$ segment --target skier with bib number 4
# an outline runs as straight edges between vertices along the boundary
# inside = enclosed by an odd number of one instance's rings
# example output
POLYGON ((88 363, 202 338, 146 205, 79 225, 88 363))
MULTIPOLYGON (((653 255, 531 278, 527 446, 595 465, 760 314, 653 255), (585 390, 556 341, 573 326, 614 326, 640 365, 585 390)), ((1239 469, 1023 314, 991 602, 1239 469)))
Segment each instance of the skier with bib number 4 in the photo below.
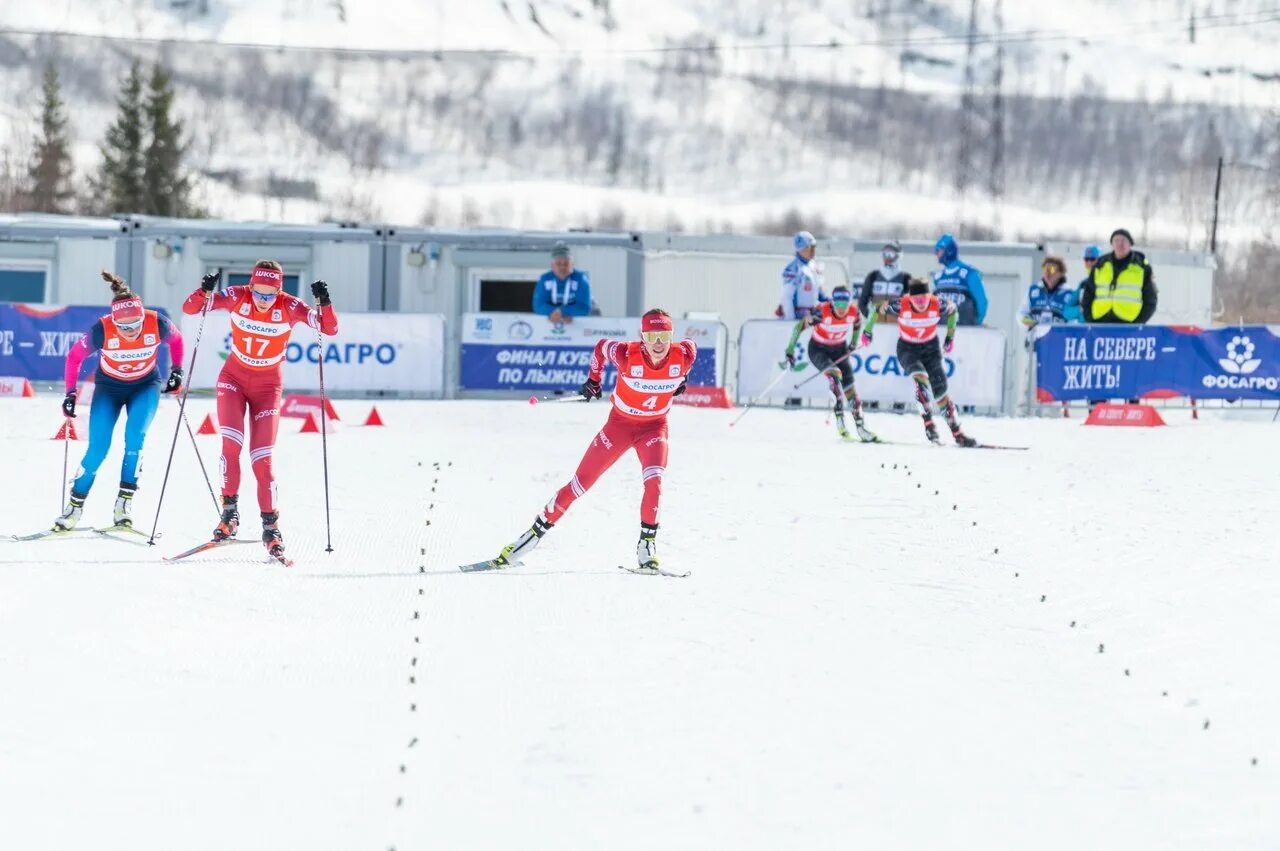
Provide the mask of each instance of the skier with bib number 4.
MULTIPOLYGON (((976 447, 978 442, 963 433, 957 418, 956 407, 949 397, 944 355, 952 351, 958 316, 956 305, 949 301, 940 301, 938 296, 930 292, 929 283, 912 277, 901 300, 889 305, 887 312, 898 317, 899 340, 897 346, 897 357, 901 367, 913 380, 926 434, 931 443, 941 444, 932 415, 933 404, 943 411, 956 443, 963 447, 976 447), (939 345, 938 326, 945 319, 946 325, 945 340, 939 345)), ((870 345, 877 317, 874 311, 869 317, 860 341, 862 346, 870 345)))
POLYGON ((114 529, 132 528, 132 501, 138 485, 144 439, 158 407, 162 383, 165 393, 177 393, 183 382, 183 343, 181 335, 168 319, 144 307, 142 301, 120 277, 103 270, 102 278, 110 284, 113 294, 110 314, 102 317, 68 352, 64 370, 66 394, 61 407, 66 418, 75 417, 78 375, 84 360, 96 350, 99 358, 89 420, 89 444, 72 487, 68 506, 54 522, 53 531, 65 532, 74 529, 81 516, 85 500, 110 447, 115 426, 122 410, 127 411, 120 485, 113 513, 114 529), (162 381, 158 367, 158 351, 161 343, 169 346, 171 367, 167 380, 162 381))
POLYGON ((601 397, 601 374, 609 363, 617 368, 618 376, 609 417, 586 451, 573 477, 556 493, 535 520, 532 526, 492 561, 469 567, 473 569, 505 568, 533 549, 567 511, 623 454, 634 447, 642 468, 643 489, 636 572, 652 574, 660 573, 656 545, 662 485, 668 454, 667 416, 675 397, 685 391, 688 376, 696 358, 696 346, 691 340, 673 343, 674 329, 672 317, 664 311, 652 309, 641 318, 641 341, 624 342, 599 340, 590 359, 589 377, 579 392, 587 400, 601 397))
POLYGON ((857 309, 852 309, 852 292, 847 286, 839 285, 832 290, 830 300, 819 305, 816 311, 798 320, 786 348, 785 357, 788 364, 794 366, 796 345, 805 328, 812 328, 812 334, 807 348, 808 358, 815 368, 827 378, 834 400, 833 411, 839 436, 846 439, 851 437, 845 423, 844 413, 846 400, 849 404, 858 436, 863 442, 875 442, 878 438, 865 427, 861 402, 854 383, 853 365, 850 361, 854 343, 861 328, 861 318, 857 309))
POLYGON ((182 309, 189 315, 197 315, 208 306, 208 310, 225 310, 230 314, 232 347, 216 382, 217 410, 222 442, 221 520, 213 533, 213 541, 220 542, 234 538, 239 528, 238 495, 241 474, 240 457, 245 438, 245 418, 249 417, 250 462, 257 481, 257 497, 263 527, 262 541, 271 556, 285 563, 283 537, 278 524, 277 488, 273 473, 272 456, 279 425, 283 377, 282 368, 293 327, 302 323, 331 337, 337 333, 338 323, 325 281, 315 281, 310 287, 319 307, 313 309, 302 300, 283 291, 283 271, 279 262, 264 260, 255 264, 247 286, 234 286, 216 292, 221 272, 203 276, 200 287, 187 297, 182 309))

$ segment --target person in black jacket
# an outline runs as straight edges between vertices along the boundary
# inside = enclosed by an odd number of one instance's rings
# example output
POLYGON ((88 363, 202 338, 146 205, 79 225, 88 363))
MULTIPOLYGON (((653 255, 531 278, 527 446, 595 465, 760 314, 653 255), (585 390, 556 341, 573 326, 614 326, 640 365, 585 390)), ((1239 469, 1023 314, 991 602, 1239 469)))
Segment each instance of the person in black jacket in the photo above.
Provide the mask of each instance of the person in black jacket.
POLYGON ((868 273, 859 291, 857 298, 859 313, 864 319, 868 317, 871 309, 879 309, 882 305, 899 300, 904 293, 909 276, 898 267, 902 245, 896 240, 891 240, 882 247, 882 267, 875 269, 868 273))
POLYGON ((1146 324, 1157 309, 1158 295, 1153 271, 1144 254, 1133 249, 1133 237, 1123 228, 1113 232, 1110 240, 1112 251, 1098 260, 1081 286, 1080 299, 1084 321, 1090 323, 1131 324, 1146 324))

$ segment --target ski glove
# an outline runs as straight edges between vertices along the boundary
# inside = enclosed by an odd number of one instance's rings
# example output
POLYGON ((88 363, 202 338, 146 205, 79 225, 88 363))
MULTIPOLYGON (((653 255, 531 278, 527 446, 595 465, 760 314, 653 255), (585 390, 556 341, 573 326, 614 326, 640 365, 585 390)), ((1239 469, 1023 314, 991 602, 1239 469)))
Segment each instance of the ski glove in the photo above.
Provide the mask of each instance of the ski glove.
POLYGON ((165 385, 164 393, 176 393, 181 389, 184 373, 180 367, 173 367, 170 372, 165 385))
POLYGON ((216 288, 221 278, 221 270, 204 275, 201 280, 201 289, 207 293, 213 292, 216 288))
POLYGON ((859 347, 866 347, 870 345, 872 341, 872 335, 870 331, 864 331, 861 335, 859 342, 859 347))
POLYGON ((687 378, 681 382, 681 383, 675 390, 673 393, 673 396, 678 396, 682 394, 686 391, 687 387, 687 378))
POLYGON ((588 379, 582 386, 580 393, 584 398, 588 400, 600 398, 601 394, 601 385, 599 381, 594 379, 588 379))
POLYGON ((950 337, 946 337, 944 341, 943 348, 943 353, 951 353, 954 347, 954 340, 950 337))
POLYGON ((786 353, 784 357, 789 367, 794 367, 796 363, 796 356, 794 350, 789 349, 786 353))
POLYGON ((74 390, 66 394, 61 406, 64 416, 70 418, 75 417, 76 400, 77 395, 74 390))
POLYGON ((326 282, 322 280, 316 280, 311 285, 311 291, 320 306, 327 306, 331 305, 330 296, 326 282))

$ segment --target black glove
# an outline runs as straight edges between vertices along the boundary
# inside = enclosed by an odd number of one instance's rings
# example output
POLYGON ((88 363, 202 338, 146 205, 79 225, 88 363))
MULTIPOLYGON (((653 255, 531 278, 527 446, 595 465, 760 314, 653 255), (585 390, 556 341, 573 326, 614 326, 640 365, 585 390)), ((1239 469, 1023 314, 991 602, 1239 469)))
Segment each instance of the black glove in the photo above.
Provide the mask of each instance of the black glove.
POLYGON ((207 274, 202 277, 201 282, 201 289, 208 294, 216 289, 221 278, 221 269, 216 272, 207 274))
POLYGON ((324 306, 332 305, 327 285, 323 280, 316 280, 311 285, 311 290, 319 305, 324 306))
POLYGON ((588 379, 582 386, 580 393, 584 398, 590 400, 600 398, 601 394, 601 385, 599 381, 592 379, 588 379))
POLYGON ((785 355, 785 359, 787 363, 790 367, 794 367, 796 363, 796 357, 794 349, 788 349, 785 355))
POLYGON ((181 389, 184 373, 180 367, 173 367, 170 372, 166 382, 164 393, 176 393, 181 389))
POLYGON ((678 396, 685 392, 687 388, 687 378, 681 382, 681 383, 675 390, 673 393, 673 397, 678 396))
POLYGON ((77 395, 74 390, 66 394, 61 405, 65 417, 75 417, 76 400, 77 395))

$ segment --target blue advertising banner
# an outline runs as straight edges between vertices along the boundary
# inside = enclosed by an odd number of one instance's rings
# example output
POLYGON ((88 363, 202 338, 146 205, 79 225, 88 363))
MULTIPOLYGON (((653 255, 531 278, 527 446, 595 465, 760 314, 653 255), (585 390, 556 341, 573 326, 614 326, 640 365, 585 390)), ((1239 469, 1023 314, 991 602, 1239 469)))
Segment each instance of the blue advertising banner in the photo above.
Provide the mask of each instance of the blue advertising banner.
MULTIPOLYGON (((599 339, 639 339, 639 320, 635 318, 614 319, 595 317, 576 318, 572 323, 551 323, 546 317, 528 314, 486 313, 463 315, 459 384, 463 390, 523 390, 534 391, 576 390, 587 380, 591 350, 599 339)), ((724 327, 716 322, 675 320, 675 339, 691 339, 698 345, 698 355, 689 377, 690 386, 718 386, 719 349, 723 345, 724 327)), ((604 388, 611 389, 616 381, 616 370, 609 366, 603 377, 604 388)))
MULTIPOLYGON (((52 307, 14 303, 0 303, 0 375, 45 382, 62 382, 66 353, 109 309, 105 305, 52 307)), ((81 371, 82 378, 92 373, 98 363, 96 354, 87 359, 81 371)), ((158 367, 167 374, 168 366, 167 347, 161 347, 158 367)))
POLYGON ((1280 338, 1264 325, 1205 330, 1179 326, 1094 326, 1054 326, 1036 341, 1038 400, 1043 401, 1178 396, 1200 399, 1249 399, 1280 400, 1280 338))

